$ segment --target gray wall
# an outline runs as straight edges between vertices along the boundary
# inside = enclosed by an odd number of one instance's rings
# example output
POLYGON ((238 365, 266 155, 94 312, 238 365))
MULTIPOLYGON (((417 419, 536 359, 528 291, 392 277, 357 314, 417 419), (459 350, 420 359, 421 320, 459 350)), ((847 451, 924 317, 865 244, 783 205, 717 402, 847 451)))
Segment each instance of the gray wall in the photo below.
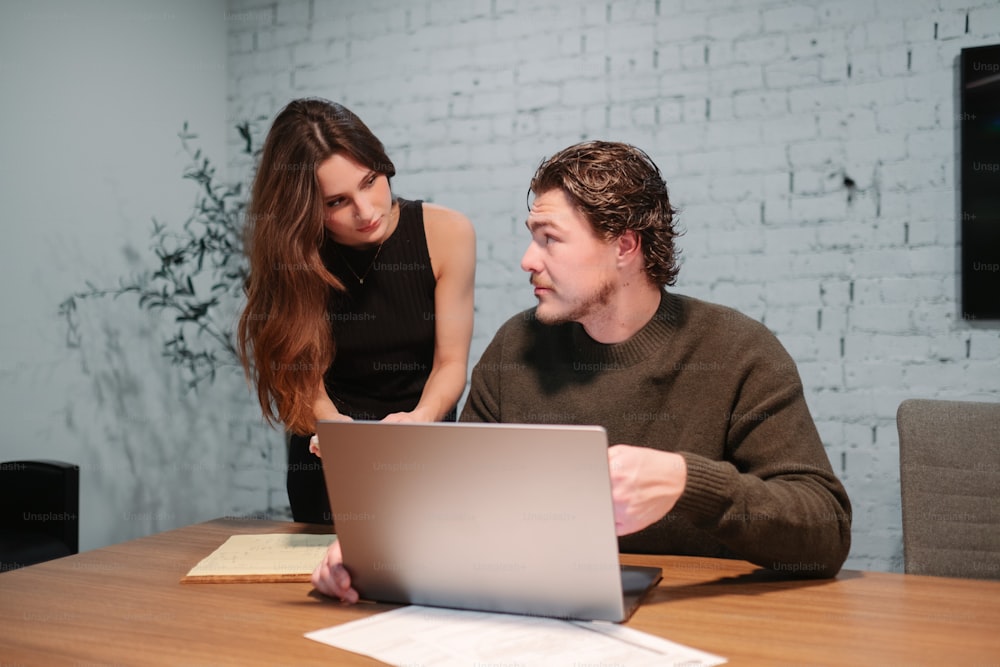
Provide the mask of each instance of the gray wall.
POLYGON ((269 484, 258 470, 268 434, 246 433, 257 414, 231 405, 247 405, 241 377, 234 372, 195 395, 187 394, 175 371, 159 357, 164 328, 130 299, 82 304, 83 348, 67 350, 64 325, 57 315, 58 303, 89 281, 107 287, 149 262, 151 217, 176 225, 185 221, 194 200, 194 186, 180 178, 187 161, 176 135, 185 119, 200 136, 199 145, 226 170, 226 8, 221 0, 171 2, 43 0, 0 4, 0 97, 3 109, 0 127, 0 175, 2 319, 0 338, 0 460, 41 457, 68 460, 81 465, 81 548, 87 549, 247 508, 267 508, 269 484), (256 449, 241 470, 232 464, 256 449))
MULTIPOLYGON (((385 143, 399 170, 393 186, 400 195, 425 198, 463 211, 474 221, 480 238, 474 361, 503 319, 534 302, 517 262, 528 240, 523 225, 527 182, 541 158, 586 137, 630 141, 649 151, 663 171, 688 233, 679 240, 684 262, 677 291, 735 307, 768 324, 799 363, 809 403, 834 466, 846 483, 855 505, 855 543, 848 566, 886 570, 901 569, 901 530, 895 409, 906 396, 1000 399, 1000 325, 962 321, 957 300, 956 59, 962 47, 1000 42, 1000 9, 995 0, 625 0, 590 2, 551 0, 442 0, 361 2, 233 0, 229 28, 230 116, 270 116, 294 96, 318 95, 341 101, 356 111, 385 143)), ((233 158, 233 168, 246 170, 246 162, 233 158)))

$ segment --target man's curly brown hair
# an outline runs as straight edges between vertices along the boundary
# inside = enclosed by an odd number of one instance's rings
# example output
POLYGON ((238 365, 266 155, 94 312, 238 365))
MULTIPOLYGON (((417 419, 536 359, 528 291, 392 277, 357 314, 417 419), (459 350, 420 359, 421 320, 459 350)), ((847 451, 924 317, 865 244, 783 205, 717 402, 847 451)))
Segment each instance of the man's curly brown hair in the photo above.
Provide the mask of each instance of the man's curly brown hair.
POLYGON ((670 204, 667 187, 658 168, 647 154, 634 146, 618 142, 588 141, 568 147, 542 162, 531 181, 529 190, 537 196, 553 189, 560 189, 591 224, 598 236, 609 242, 630 229, 638 234, 645 261, 644 270, 655 285, 674 285, 679 270, 674 240, 680 233, 673 224, 676 211, 670 204))

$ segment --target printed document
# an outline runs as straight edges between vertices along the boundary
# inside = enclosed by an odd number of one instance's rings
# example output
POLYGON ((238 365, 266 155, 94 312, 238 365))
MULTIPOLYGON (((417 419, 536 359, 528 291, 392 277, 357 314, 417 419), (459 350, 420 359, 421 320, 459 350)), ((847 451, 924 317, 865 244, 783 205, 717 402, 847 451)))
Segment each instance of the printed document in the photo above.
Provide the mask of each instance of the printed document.
POLYGON ((709 667, 724 664, 726 659, 617 624, 602 622, 567 621, 548 618, 437 608, 412 605, 340 625, 307 633, 307 638, 395 665, 420 665, 424 667, 467 667, 471 665, 517 665, 525 667, 568 667, 593 664, 626 665, 630 667, 661 667, 674 665, 688 667, 709 667))

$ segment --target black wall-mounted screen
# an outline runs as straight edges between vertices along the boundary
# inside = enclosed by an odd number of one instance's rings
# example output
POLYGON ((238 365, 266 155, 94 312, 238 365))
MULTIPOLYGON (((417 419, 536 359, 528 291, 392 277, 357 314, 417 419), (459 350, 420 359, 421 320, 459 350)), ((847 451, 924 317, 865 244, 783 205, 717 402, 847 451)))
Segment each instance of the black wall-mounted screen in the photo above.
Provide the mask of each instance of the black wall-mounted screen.
POLYGON ((962 247, 961 288, 963 317, 968 320, 1000 319, 1000 45, 962 49, 961 55, 961 111, 959 120, 961 139, 961 241, 962 247))

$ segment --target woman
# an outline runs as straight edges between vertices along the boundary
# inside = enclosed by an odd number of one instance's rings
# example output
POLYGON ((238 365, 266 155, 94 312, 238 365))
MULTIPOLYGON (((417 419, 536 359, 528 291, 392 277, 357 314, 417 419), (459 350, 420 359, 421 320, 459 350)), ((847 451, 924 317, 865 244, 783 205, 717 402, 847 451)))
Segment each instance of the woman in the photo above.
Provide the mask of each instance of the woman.
POLYGON ((309 450, 317 420, 453 421, 455 406, 465 386, 473 317, 475 236, 468 218, 444 207, 394 197, 389 184, 395 170, 381 143, 357 116, 343 106, 321 99, 295 99, 278 114, 264 143, 248 206, 247 249, 250 268, 246 287, 247 305, 238 330, 239 352, 248 377, 255 386, 266 421, 282 423, 289 434, 287 486, 294 521, 332 523, 320 462, 309 450))

